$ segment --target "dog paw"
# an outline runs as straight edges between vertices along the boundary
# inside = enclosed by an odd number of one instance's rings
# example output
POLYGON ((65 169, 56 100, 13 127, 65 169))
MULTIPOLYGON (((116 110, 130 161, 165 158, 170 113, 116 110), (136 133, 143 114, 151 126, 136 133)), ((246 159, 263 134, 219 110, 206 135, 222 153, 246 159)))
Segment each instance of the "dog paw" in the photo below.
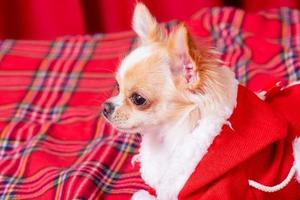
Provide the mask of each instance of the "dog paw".
POLYGON ((131 200, 156 200, 156 198, 148 193, 148 192, 144 190, 140 190, 136 192, 135 192, 132 197, 131 200))

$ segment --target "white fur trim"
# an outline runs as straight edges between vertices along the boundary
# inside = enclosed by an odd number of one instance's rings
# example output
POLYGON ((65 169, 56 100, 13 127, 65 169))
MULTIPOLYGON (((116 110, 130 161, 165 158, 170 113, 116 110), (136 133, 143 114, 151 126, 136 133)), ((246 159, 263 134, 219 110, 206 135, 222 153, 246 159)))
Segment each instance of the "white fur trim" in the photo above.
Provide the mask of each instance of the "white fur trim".
POLYGON ((235 131, 233 127, 231 122, 230 121, 226 121, 225 125, 226 123, 227 127, 228 125, 229 127, 232 131, 235 131))
POLYGON ((171 137, 165 138, 162 146, 157 146, 153 149, 153 138, 151 134, 145 134, 142 142, 140 151, 141 165, 141 169, 140 169, 142 177, 148 185, 156 189, 158 199, 162 199, 171 200, 176 199, 179 193, 199 162, 207 152, 207 150, 213 141, 216 135, 220 133, 222 126, 226 120, 226 118, 221 117, 217 118, 204 118, 200 120, 198 125, 192 133, 185 133, 188 128, 185 124, 181 124, 176 125, 166 133, 171 137))
POLYGON ((144 190, 140 190, 136 192, 135 192, 132 197, 131 200, 156 200, 156 198, 148 193, 148 192, 144 190))
POLYGON ((299 137, 295 139, 293 143, 293 147, 294 159, 294 164, 296 171, 296 177, 299 183, 300 183, 300 137, 299 137))

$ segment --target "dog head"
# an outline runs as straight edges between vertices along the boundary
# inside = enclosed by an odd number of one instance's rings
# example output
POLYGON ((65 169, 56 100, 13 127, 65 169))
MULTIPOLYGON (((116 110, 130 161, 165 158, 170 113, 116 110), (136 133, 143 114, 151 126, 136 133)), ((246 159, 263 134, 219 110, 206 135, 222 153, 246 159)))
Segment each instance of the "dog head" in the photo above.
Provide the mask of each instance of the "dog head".
POLYGON ((192 127, 203 116, 211 114, 211 112, 219 112, 222 107, 232 108, 235 103, 235 94, 231 91, 236 89, 236 83, 233 74, 229 69, 220 66, 219 62, 211 52, 206 49, 199 48, 193 41, 184 25, 179 25, 168 35, 166 30, 161 26, 157 22, 151 15, 147 8, 143 4, 138 3, 135 9, 133 19, 133 28, 140 40, 140 45, 127 56, 122 61, 116 74, 119 91, 118 95, 110 98, 103 104, 103 114, 114 127, 122 131, 129 132, 146 132, 168 126, 179 120, 184 116, 188 117, 192 127))

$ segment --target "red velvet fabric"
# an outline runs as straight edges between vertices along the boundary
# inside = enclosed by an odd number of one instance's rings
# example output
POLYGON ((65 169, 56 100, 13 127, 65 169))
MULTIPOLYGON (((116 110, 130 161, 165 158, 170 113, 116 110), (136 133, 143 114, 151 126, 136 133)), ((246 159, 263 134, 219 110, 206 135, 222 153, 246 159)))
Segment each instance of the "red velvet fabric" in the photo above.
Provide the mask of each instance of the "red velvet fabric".
POLYGON ((258 199, 300 199, 300 185, 294 178, 282 189, 273 193, 262 192, 249 186, 248 180, 251 179, 268 186, 273 186, 283 181, 286 177, 294 163, 292 148, 292 143, 295 138, 300 136, 300 110, 299 106, 300 98, 300 85, 299 85, 280 91, 275 94, 265 103, 261 101, 252 93, 242 87, 239 88, 237 103, 237 107, 229 120, 233 128, 233 130, 227 126, 223 126, 223 131, 216 137, 213 143, 209 148, 208 152, 199 163, 196 169, 184 186, 180 194, 179 199, 190 200, 199 199, 203 200, 218 199, 228 200, 237 199, 243 199, 247 200, 258 199))
MULTIPOLYGON (((0 0, 0 38, 29 39, 53 39, 58 36, 69 34, 80 34, 102 32, 113 32, 126 30, 130 29, 132 13, 136 0, 44 0, 8 0, 0 0)), ((276 8, 284 6, 292 8, 300 8, 300 2, 296 0, 240 0, 242 1, 222 0, 178 0, 174 1, 168 0, 140 0, 148 6, 150 10, 157 18, 159 22, 168 21, 174 19, 186 19, 198 10, 204 7, 223 6, 233 6, 240 7, 246 10, 253 11, 270 8, 276 8)))

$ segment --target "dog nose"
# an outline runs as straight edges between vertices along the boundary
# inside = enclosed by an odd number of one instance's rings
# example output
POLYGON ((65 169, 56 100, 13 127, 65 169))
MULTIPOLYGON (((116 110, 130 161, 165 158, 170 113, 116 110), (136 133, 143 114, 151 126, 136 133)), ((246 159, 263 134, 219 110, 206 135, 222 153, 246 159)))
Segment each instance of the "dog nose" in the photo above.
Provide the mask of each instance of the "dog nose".
POLYGON ((105 102, 103 105, 103 111, 102 111, 104 116, 107 118, 109 118, 113 112, 115 107, 114 106, 111 102, 105 102))

